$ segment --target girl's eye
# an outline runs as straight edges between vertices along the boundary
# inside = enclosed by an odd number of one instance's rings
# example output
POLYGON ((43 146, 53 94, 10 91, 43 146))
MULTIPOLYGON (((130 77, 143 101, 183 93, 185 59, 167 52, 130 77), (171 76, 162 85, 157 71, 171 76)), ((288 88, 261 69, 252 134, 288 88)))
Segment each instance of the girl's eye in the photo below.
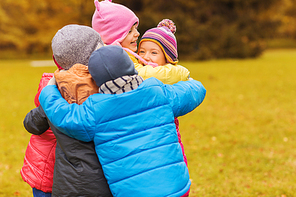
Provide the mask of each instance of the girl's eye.
POLYGON ((152 52, 153 55, 157 55, 159 53, 155 52, 152 52))
POLYGON ((138 27, 134 26, 130 29, 129 33, 130 33, 135 30, 137 30, 137 28, 138 27))
POLYGON ((145 53, 145 52, 140 50, 139 53, 145 53))

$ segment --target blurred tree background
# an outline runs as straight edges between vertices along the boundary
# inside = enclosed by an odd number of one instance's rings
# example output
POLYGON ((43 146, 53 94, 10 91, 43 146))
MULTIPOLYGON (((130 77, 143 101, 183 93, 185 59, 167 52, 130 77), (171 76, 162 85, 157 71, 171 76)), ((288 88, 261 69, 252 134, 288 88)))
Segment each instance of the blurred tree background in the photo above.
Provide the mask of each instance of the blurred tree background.
MULTIPOLYGON (((159 21, 165 18, 173 19, 177 27, 176 35, 178 42, 178 50, 180 59, 200 60, 204 59, 223 58, 246 58, 259 56, 268 46, 266 41, 277 40, 279 46, 287 40, 289 44, 296 40, 296 0, 185 0, 156 0, 113 0, 114 3, 119 3, 125 5, 135 12, 140 20, 139 31, 141 35, 148 29, 157 25, 159 21)), ((55 0, 21 0, 17 1, 9 0, 1 0, 0 5, 0 58, 46 57, 50 57, 51 53, 51 40, 57 30, 68 24, 72 24, 91 25, 91 19, 95 8, 92 0, 67 0, 63 1, 55 0)))

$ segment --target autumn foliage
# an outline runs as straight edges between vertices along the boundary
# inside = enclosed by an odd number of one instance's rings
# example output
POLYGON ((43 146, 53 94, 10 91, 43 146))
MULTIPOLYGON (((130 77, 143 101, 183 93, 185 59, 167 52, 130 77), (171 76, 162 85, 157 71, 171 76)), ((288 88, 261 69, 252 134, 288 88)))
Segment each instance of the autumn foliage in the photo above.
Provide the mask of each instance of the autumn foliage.
MULTIPOLYGON (((172 0, 168 1, 164 0, 113 0, 114 3, 124 4, 135 12, 138 16, 140 20, 139 30, 142 35, 148 28, 155 27, 158 22, 164 18, 170 18, 176 23, 177 29, 176 36, 178 40, 178 48, 180 59, 190 59, 235 58, 258 57, 265 48, 265 39, 283 36, 296 39, 296 21, 295 16, 296 0, 290 0, 186 0, 172 0)), ((1 0, 0 5, 0 54, 0 58, 4 58, 3 54, 8 51, 15 55, 51 54, 50 42, 52 38, 58 29, 68 24, 75 24, 90 25, 94 7, 93 0, 69 0, 65 1, 51 0, 23 0, 17 1, 5 0, 1 0)))

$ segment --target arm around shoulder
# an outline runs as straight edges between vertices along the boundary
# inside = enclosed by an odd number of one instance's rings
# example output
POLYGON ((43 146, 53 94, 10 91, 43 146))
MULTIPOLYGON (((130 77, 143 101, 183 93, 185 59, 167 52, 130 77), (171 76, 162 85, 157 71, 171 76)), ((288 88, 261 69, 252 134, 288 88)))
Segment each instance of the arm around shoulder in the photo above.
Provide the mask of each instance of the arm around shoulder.
POLYGON ((172 106, 175 117, 182 116, 190 112, 200 105, 203 101, 205 97, 206 93, 206 89, 204 87, 201 82, 194 80, 191 80, 187 81, 182 81, 170 86, 164 86, 164 89, 171 105, 172 106))
POLYGON ((41 106, 38 107, 30 111, 26 116, 23 122, 23 124, 25 128, 29 133, 37 135, 41 135, 43 133, 48 129, 49 129, 49 126, 47 118, 41 106))
POLYGON ((180 81, 187 81, 190 73, 188 69, 182 66, 178 65, 167 64, 163 66, 153 67, 149 65, 144 66, 142 65, 136 65, 135 63, 135 67, 138 72, 139 75, 145 79, 152 77, 154 77, 166 84, 174 84, 180 81))
POLYGON ((65 134, 71 137, 79 140, 88 142, 93 140, 94 134, 94 127, 95 123, 93 121, 93 114, 90 112, 92 108, 83 106, 85 104, 79 105, 75 103, 70 104, 62 97, 59 91, 55 85, 49 85, 44 88, 41 93, 39 99, 42 107, 46 115, 52 124, 58 129, 65 134))

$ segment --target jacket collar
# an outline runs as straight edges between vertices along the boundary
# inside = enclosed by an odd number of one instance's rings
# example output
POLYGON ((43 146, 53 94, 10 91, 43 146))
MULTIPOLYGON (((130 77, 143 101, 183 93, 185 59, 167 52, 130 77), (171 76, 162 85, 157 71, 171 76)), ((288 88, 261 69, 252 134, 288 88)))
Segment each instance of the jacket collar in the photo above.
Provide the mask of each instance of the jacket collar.
POLYGON ((143 78, 141 76, 137 75, 133 75, 131 76, 124 76, 117 78, 118 79, 108 81, 100 86, 99 91, 99 93, 108 94, 120 94, 126 92, 128 92, 137 88, 143 82, 143 78))

